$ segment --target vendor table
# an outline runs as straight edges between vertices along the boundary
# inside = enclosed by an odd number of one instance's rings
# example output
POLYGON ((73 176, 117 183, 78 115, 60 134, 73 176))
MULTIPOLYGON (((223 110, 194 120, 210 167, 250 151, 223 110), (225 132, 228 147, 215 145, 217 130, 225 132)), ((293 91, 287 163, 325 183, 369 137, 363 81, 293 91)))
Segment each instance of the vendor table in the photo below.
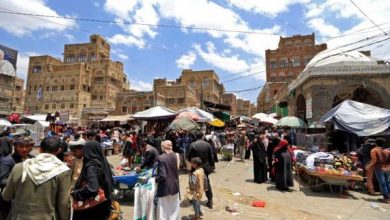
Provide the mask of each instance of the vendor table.
POLYGON ((317 188, 323 185, 328 185, 333 193, 333 189, 332 186, 339 186, 340 188, 340 193, 342 190, 342 186, 346 186, 349 182, 354 181, 359 182, 363 181, 363 177, 358 175, 346 175, 327 173, 322 173, 314 171, 309 169, 305 166, 300 164, 297 164, 297 173, 299 178, 299 175, 306 175, 309 177, 308 180, 309 187, 312 189, 317 188))
POLYGON ((133 190, 134 187, 138 181, 140 176, 140 174, 139 174, 134 171, 133 171, 126 175, 117 176, 113 176, 114 182, 114 188, 119 191, 118 197, 121 198, 127 197, 133 190))

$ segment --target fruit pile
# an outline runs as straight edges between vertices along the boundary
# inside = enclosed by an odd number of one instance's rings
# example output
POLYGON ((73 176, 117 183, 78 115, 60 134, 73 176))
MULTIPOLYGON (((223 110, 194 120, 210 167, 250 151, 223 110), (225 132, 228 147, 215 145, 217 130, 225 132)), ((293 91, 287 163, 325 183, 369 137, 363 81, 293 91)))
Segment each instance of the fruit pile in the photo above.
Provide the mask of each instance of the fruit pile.
POLYGON ((344 170, 350 171, 357 170, 358 163, 359 162, 354 159, 356 158, 352 158, 349 156, 338 155, 337 157, 336 155, 333 164, 333 166, 335 169, 344 170))

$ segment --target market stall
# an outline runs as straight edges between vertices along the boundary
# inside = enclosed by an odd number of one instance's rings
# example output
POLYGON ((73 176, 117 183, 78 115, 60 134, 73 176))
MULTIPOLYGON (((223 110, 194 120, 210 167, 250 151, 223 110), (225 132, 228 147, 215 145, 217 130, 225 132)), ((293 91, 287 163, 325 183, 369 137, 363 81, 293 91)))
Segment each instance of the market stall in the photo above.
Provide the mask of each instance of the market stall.
POLYGON ((344 186, 350 186, 357 182, 363 182, 363 176, 362 178, 363 171, 358 159, 355 155, 345 155, 334 152, 320 152, 312 153, 307 151, 295 150, 294 153, 297 159, 296 166, 296 173, 298 174, 298 178, 300 185, 302 180, 305 180, 311 190, 320 190, 324 189, 324 186, 328 186, 333 193, 333 187, 339 187, 341 193, 344 186))
POLYGON ((348 152, 356 150, 362 142, 363 137, 376 136, 382 136, 389 141, 390 127, 390 110, 363 103, 350 100, 345 100, 325 114, 320 120, 320 123, 326 124, 330 127, 328 137, 331 141, 331 146, 339 151, 348 152))
POLYGON ((200 122, 209 122, 214 120, 215 119, 213 115, 210 113, 196 107, 188 107, 179 111, 180 114, 184 112, 189 112, 194 114, 198 116, 198 120, 195 121, 200 122))
POLYGON ((27 127, 30 131, 30 135, 33 140, 34 140, 35 146, 40 146, 40 144, 41 140, 45 137, 46 131, 47 133, 50 129, 50 122, 44 121, 36 121, 34 124, 27 127))
POLYGON ((329 122, 334 123, 335 129, 344 131, 351 132, 359 136, 369 136, 376 135, 382 133, 390 133, 390 110, 363 103, 350 100, 346 100, 337 106, 332 109, 323 116, 320 120, 322 124, 329 122))
POLYGON ((149 131, 153 129, 158 131, 162 131, 167 127, 171 120, 172 120, 177 116, 177 112, 165 107, 159 106, 158 106, 139 112, 135 113, 132 117, 136 120, 143 121, 147 121, 148 123, 147 124, 143 124, 142 129, 145 132, 149 131))

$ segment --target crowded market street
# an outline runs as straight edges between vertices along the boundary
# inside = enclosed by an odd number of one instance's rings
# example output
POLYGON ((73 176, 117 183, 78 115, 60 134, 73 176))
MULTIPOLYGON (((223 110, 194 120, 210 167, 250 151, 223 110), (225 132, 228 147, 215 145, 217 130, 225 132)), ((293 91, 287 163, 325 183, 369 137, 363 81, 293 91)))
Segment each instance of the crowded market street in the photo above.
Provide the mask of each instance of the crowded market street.
POLYGON ((64 1, 42 0, 0 0, 0 220, 261 220, 390 220, 390 39, 389 0, 353 0, 345 1, 323 0, 279 0, 275 1, 245 0, 96 0, 90 1, 70 0, 64 1))
MULTIPOLYGON (((258 220, 262 219, 267 220, 306 220, 313 219, 320 220, 324 219, 334 220, 349 219, 360 220, 389 219, 390 204, 378 204, 387 211, 371 208, 372 203, 377 204, 377 200, 380 196, 370 196, 363 192, 355 191, 348 191, 348 193, 313 192, 308 188, 302 187, 302 191, 299 191, 299 183, 295 180, 292 191, 284 192, 276 190, 273 183, 257 184, 253 182, 253 163, 251 159, 243 162, 234 159, 231 161, 219 161, 216 165, 216 172, 211 175, 211 182, 214 192, 214 208, 210 210, 203 205, 201 208, 205 213, 204 219, 248 219, 258 220), (264 208, 252 207, 250 203, 254 200, 262 200, 266 203, 264 208), (240 214, 236 215, 226 211, 226 206, 233 207, 237 207, 240 214), (232 195, 237 192, 242 195, 232 195)), ((123 219, 133 219, 133 197, 121 201, 121 208, 123 212, 123 219)), ((193 212, 191 204, 182 196, 180 213, 183 219, 189 219, 193 212)), ((183 195, 186 190, 188 175, 182 173, 180 176, 180 189, 183 195)), ((122 157, 117 155, 108 157, 109 162, 114 165, 118 165, 122 157)))

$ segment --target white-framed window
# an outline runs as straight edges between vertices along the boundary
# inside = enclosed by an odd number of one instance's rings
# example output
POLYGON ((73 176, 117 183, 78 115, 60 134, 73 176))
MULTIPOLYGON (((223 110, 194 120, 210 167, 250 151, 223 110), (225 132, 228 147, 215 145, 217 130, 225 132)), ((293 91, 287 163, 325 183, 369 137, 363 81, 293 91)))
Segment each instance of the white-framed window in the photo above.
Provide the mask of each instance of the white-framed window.
POLYGON ((293 67, 300 67, 300 59, 298 58, 293 58, 293 59, 292 63, 293 67))
POLYGON ((85 54, 79 54, 79 62, 86 62, 87 60, 87 55, 85 54))
POLYGON ((65 59, 65 63, 72 63, 76 61, 76 59, 75 55, 69 54, 71 55, 67 55, 65 59))
POLYGON ((270 63, 270 68, 274 68, 272 69, 277 68, 277 61, 275 60, 271 60, 270 63))
POLYGON ((42 67, 40 66, 33 66, 32 71, 32 73, 40 73, 42 69, 42 67))
POLYGON ((280 67, 283 68, 289 67, 288 66, 288 60, 286 59, 281 59, 280 62, 280 67))

